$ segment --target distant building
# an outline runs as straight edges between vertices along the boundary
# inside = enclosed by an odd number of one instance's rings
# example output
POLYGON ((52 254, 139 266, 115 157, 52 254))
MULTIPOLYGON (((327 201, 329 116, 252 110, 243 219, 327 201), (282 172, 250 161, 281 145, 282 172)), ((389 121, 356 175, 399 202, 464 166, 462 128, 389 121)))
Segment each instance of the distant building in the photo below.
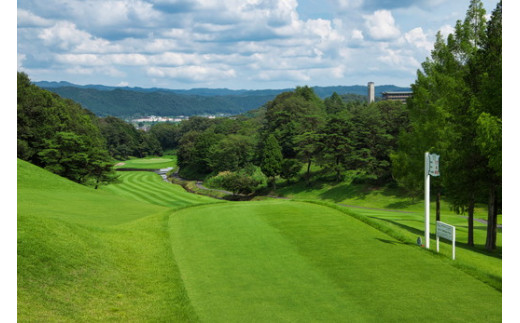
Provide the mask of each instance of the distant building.
POLYGON ((368 82, 368 103, 371 103, 375 101, 375 87, 374 82, 368 82))
POLYGON ((413 92, 409 91, 403 91, 401 92, 382 92, 383 101, 384 100, 401 101, 403 104, 406 103, 406 100, 413 95, 413 92))

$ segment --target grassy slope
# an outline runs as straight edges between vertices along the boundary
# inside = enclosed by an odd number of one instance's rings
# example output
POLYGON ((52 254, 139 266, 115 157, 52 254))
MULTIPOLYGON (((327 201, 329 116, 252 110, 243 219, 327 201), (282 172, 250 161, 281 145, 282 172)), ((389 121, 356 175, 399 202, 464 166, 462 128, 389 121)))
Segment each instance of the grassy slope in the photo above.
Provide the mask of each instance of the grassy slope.
POLYGON ((19 160, 18 165, 18 319, 24 321, 103 321, 111 320, 156 321, 166 318, 183 321, 197 320, 187 298, 171 250, 167 227, 171 209, 120 197, 109 192, 96 191, 76 184, 19 160))
POLYGON ((452 321, 497 322, 501 320, 501 293, 448 264, 441 259, 417 247, 404 244, 334 209, 308 203, 281 201, 265 201, 203 206, 180 210, 170 220, 172 245, 186 288, 196 312, 202 320, 232 322, 247 320, 263 322, 270 321, 354 321, 365 322, 388 321, 452 321))

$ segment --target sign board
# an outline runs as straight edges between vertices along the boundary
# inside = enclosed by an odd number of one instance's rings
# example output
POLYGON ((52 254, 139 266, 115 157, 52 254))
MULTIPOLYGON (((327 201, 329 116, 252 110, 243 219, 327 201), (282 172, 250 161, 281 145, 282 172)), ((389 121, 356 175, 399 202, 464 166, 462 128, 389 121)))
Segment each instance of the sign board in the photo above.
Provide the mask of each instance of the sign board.
POLYGON ((437 220, 436 233, 436 235, 442 238, 447 239, 453 241, 454 231, 455 227, 437 220))
POLYGON ((439 252, 439 238, 442 238, 447 239, 452 241, 452 259, 455 260, 455 247, 456 233, 455 234, 456 229, 455 226, 450 225, 437 220, 436 225, 436 234, 437 252, 439 252))
POLYGON ((428 174, 432 176, 440 176, 439 164, 439 160, 440 156, 435 154, 429 154, 428 157, 429 157, 429 161, 428 174))

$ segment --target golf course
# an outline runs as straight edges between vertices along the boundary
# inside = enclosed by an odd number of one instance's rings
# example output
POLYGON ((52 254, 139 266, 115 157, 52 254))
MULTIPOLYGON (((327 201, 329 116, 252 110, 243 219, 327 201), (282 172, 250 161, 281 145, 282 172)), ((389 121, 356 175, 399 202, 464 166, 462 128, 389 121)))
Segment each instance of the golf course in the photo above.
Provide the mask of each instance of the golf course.
MULTIPOLYGON (((467 248, 457 248, 457 260, 452 261, 448 241, 441 243, 441 255, 414 244, 421 226, 419 214, 343 207, 325 200, 297 199, 265 199, 260 201, 230 202, 188 193, 180 186, 165 182, 154 172, 119 172, 119 181, 97 190, 77 184, 24 161, 18 159, 18 321, 118 321, 221 322, 415 322, 420 320, 438 322, 500 322, 502 317, 501 257, 467 248)), ((450 214, 446 221, 458 221, 462 227, 465 220, 450 214)), ((460 228, 460 242, 464 240, 464 228, 460 228)))

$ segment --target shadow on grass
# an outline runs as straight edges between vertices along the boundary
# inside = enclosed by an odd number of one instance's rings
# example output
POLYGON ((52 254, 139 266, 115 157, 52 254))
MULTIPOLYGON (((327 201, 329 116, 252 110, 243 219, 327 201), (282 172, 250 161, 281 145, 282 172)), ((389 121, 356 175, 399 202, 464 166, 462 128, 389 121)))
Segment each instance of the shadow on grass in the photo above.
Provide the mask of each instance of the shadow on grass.
POLYGON ((416 205, 419 202, 410 199, 410 200, 401 201, 393 203, 391 203, 385 206, 385 208, 392 209, 402 209, 406 208, 410 206, 416 205))
MULTIPOLYGON (((485 249, 485 245, 481 244, 476 244, 472 247, 466 244, 462 244, 457 242, 457 248, 460 248, 471 251, 476 252, 483 255, 500 259, 502 259, 502 247, 497 247, 496 251, 490 252, 485 249)), ((396 222, 392 220, 387 219, 379 218, 375 216, 367 216, 373 219, 390 223, 399 227, 411 233, 423 237, 424 231, 406 225, 401 223, 396 222)), ((430 239, 437 239, 434 233, 430 233, 430 239)))
POLYGON ((406 243, 404 243, 399 241, 393 240, 388 240, 379 238, 375 238, 375 239, 387 244, 396 245, 401 245, 406 243))
POLYGON ((362 185, 354 185, 345 183, 335 186, 319 195, 321 199, 331 200, 337 203, 346 199, 350 199, 354 198, 364 200, 369 193, 369 191, 366 186, 362 185))

